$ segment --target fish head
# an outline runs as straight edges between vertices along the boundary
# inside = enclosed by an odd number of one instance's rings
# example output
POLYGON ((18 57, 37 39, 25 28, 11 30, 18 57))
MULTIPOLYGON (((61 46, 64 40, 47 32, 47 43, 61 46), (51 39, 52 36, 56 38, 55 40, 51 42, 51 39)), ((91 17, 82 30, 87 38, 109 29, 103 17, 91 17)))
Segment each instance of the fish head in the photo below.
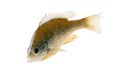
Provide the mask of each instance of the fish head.
POLYGON ((36 44, 33 43, 33 44, 29 46, 28 51, 28 56, 27 54, 28 60, 29 62, 34 61, 41 61, 43 59, 41 58, 45 58, 44 57, 48 52, 49 48, 48 50, 48 41, 46 40, 41 40, 36 44))

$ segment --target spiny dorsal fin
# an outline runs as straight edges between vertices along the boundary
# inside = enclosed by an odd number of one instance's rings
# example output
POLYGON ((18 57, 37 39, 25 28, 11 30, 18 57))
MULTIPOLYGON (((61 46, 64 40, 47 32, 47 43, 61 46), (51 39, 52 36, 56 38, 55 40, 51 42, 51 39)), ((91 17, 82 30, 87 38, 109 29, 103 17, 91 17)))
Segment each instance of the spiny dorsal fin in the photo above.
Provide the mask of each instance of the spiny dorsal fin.
POLYGON ((71 11, 67 11, 69 12, 59 13, 55 13, 47 14, 43 17, 42 18, 39 24, 39 26, 40 26, 50 20, 56 18, 63 18, 68 19, 73 17, 74 16, 76 15, 71 11))

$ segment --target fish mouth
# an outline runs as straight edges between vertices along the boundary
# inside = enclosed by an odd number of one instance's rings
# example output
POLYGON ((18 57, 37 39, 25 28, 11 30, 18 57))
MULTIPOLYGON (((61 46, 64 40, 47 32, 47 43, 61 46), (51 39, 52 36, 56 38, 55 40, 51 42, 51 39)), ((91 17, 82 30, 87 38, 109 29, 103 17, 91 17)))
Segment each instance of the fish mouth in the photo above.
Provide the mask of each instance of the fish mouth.
POLYGON ((28 56, 27 57, 27 61, 30 62, 40 62, 42 60, 37 58, 32 58, 28 56))
POLYGON ((35 59, 29 56, 27 56, 27 61, 30 62, 34 62, 35 60, 35 59))
POLYGON ((28 55, 27 57, 27 61, 30 62, 38 62, 42 61, 42 60, 46 55, 48 53, 44 52, 38 55, 28 55))

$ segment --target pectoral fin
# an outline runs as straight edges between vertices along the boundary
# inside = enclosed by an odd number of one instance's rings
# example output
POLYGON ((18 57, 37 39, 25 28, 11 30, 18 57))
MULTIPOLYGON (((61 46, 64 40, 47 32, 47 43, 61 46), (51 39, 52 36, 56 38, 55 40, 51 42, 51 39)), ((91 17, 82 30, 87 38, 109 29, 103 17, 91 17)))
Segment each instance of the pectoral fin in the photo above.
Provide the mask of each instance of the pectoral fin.
POLYGON ((65 40, 64 44, 74 41, 77 37, 77 35, 73 34, 75 35, 72 35, 65 40))

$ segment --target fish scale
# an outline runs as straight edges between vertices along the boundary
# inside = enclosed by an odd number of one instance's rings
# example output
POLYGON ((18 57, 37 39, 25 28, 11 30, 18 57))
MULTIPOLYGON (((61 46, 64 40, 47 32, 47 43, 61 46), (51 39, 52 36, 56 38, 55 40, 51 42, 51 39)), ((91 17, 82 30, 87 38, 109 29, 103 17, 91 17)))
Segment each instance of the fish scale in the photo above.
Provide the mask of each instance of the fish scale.
POLYGON ((41 61, 47 59, 55 54, 59 51, 61 51, 60 47, 64 44, 70 42, 74 40, 75 38, 74 36, 70 37, 72 33, 76 31, 77 30, 85 28, 90 30, 96 32, 100 33, 100 29, 98 23, 99 23, 100 15, 100 14, 90 16, 77 20, 68 20, 71 16, 71 14, 69 18, 68 11, 66 15, 65 13, 65 18, 64 16, 63 18, 64 14, 61 14, 62 17, 61 18, 59 13, 59 17, 53 17, 49 19, 51 20, 47 19, 45 23, 45 19, 42 24, 42 21, 41 23, 35 32, 33 38, 32 37, 32 42, 30 46, 30 49, 28 55, 28 59, 31 61, 41 61))

